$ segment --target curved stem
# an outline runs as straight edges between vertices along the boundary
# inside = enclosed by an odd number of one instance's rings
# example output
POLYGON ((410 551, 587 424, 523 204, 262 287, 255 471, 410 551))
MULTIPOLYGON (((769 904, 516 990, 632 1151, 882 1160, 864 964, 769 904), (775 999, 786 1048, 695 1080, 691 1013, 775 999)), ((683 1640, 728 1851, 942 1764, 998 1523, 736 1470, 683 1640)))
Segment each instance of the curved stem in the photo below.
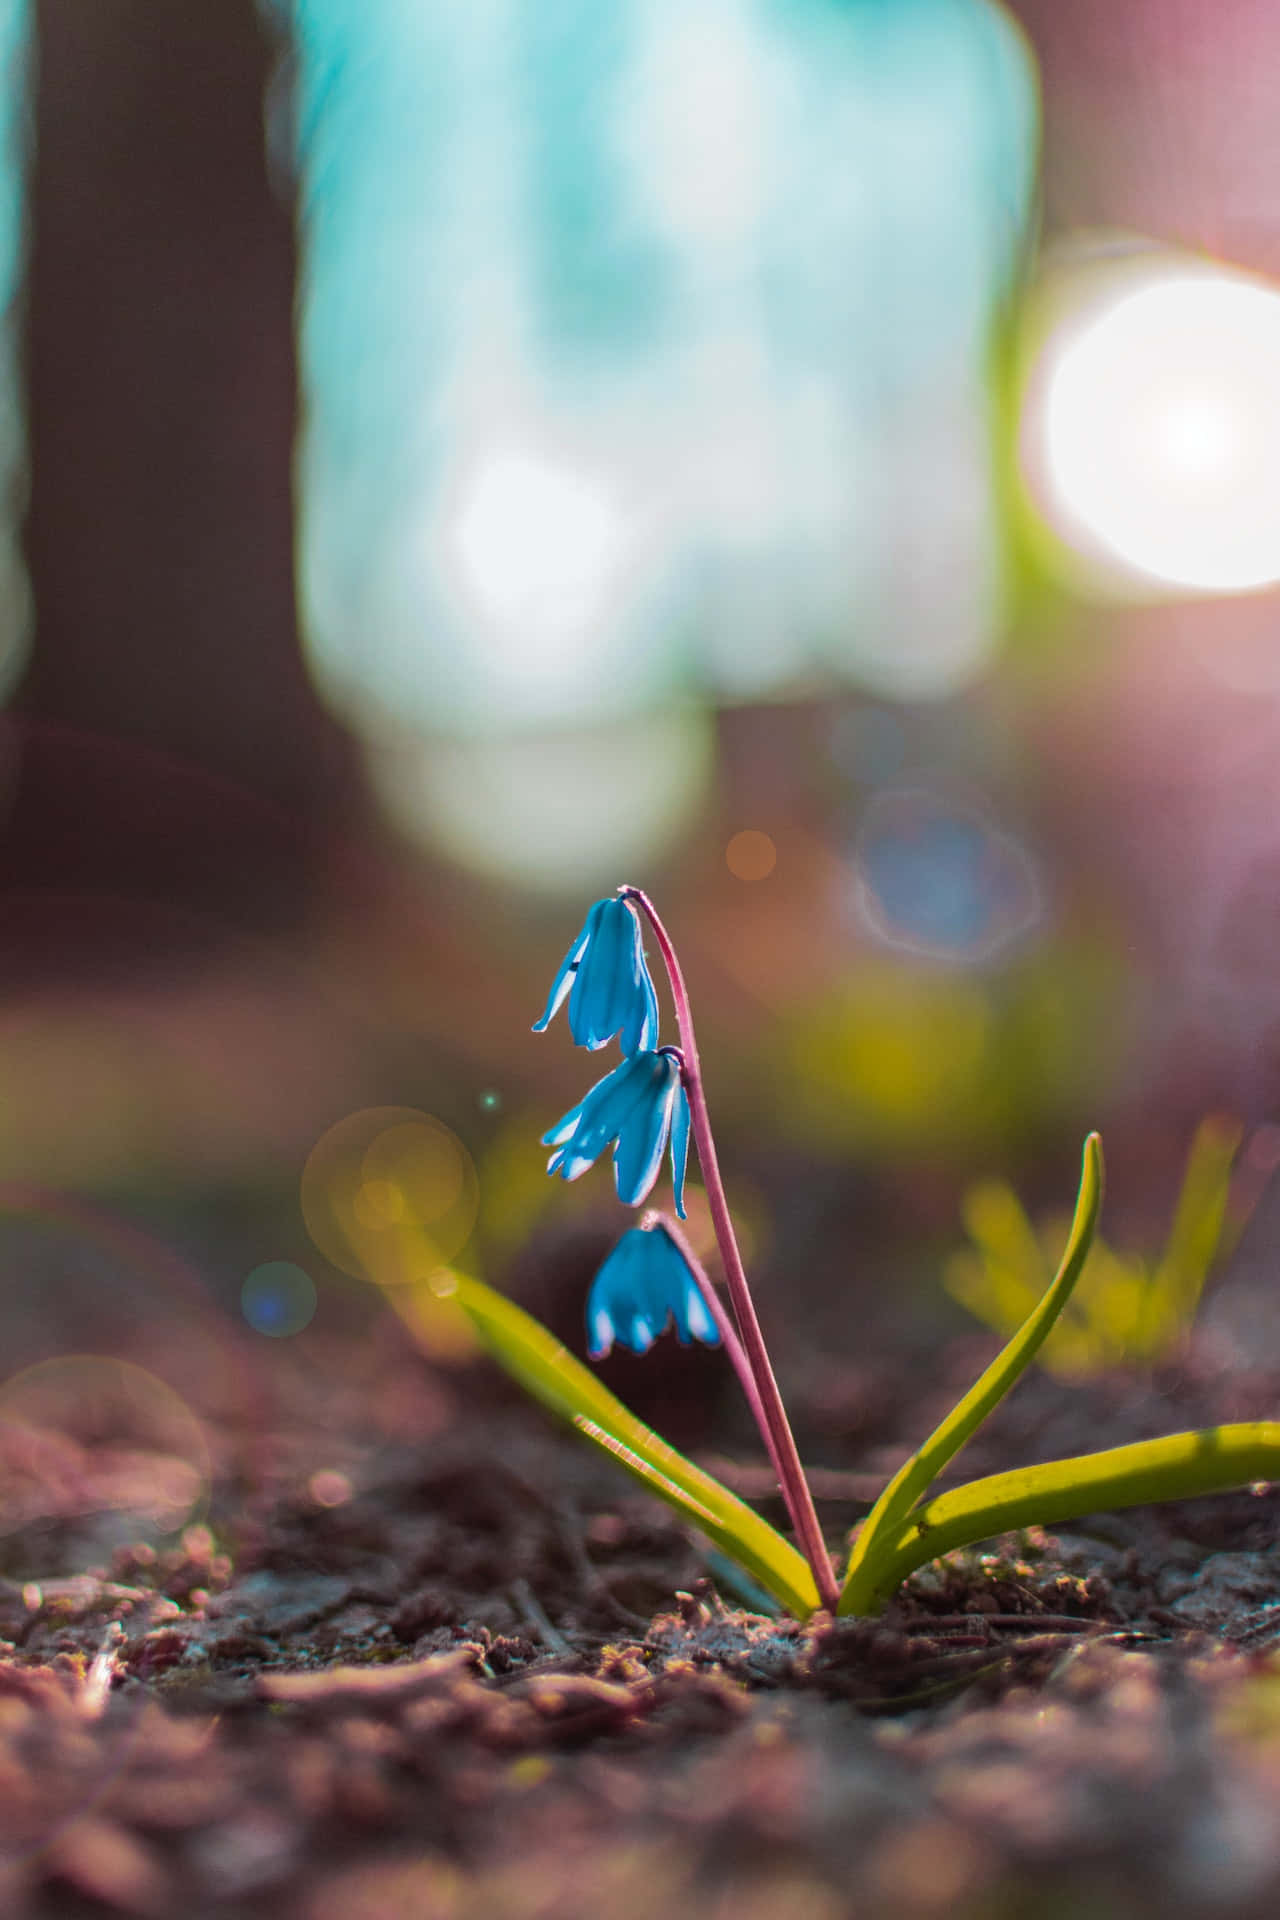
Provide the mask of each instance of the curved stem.
POLYGON ((715 1234, 747 1364, 756 1389, 753 1410, 761 1426, 795 1533, 810 1565, 823 1606, 834 1610, 840 1593, 752 1301, 721 1178, 707 1110, 689 998, 674 946, 657 912, 642 890, 626 885, 617 891, 644 913, 652 929, 669 978, 683 1058, 683 1076, 690 1109, 690 1119, 715 1234))
POLYGON ((760 1394, 732 1317, 726 1310, 715 1286, 679 1223, 660 1209, 650 1209, 641 1217, 640 1228, 660 1226, 676 1245, 690 1270, 721 1338, 722 1345, 738 1379, 780 1482, 782 1476, 760 1394))

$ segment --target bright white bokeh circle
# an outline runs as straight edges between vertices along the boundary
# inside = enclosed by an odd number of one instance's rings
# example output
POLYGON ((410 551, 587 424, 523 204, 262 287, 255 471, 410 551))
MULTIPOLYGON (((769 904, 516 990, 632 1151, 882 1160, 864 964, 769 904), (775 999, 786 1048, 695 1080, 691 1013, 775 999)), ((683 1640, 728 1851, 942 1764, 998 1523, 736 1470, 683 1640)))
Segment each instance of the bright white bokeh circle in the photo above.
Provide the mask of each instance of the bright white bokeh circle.
POLYGON ((1280 580, 1280 293, 1241 275, 1170 262, 1158 269, 1147 263, 1140 285, 1123 276, 1101 279, 1089 301, 1049 329, 1041 349, 1035 385, 1033 483, 1045 516, 1065 541, 1091 557, 1106 556, 1136 573, 1173 586, 1208 592, 1245 592, 1280 580))
POLYGON ((520 448, 503 448, 491 453, 468 478, 452 530, 461 586, 478 613, 526 637, 531 624, 577 636, 601 616, 617 566, 620 543, 619 517, 610 496, 589 476, 520 448))

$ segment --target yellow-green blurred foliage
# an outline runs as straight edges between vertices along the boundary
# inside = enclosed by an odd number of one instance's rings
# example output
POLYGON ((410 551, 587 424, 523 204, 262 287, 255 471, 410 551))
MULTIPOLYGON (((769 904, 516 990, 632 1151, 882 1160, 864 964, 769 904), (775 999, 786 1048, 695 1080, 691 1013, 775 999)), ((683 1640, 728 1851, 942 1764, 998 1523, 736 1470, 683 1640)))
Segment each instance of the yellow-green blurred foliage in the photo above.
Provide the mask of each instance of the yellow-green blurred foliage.
MULTIPOLYGON (((1059 1376, 1076 1378, 1126 1362, 1152 1363, 1173 1353, 1193 1321, 1203 1285, 1222 1236, 1231 1170, 1243 1129, 1235 1121, 1216 1116, 1205 1119, 1194 1136, 1165 1251, 1155 1262, 1133 1253, 1118 1254, 1097 1237, 1073 1296, 1041 1350, 1040 1363, 1059 1376)), ((1011 1335, 1031 1311, 1052 1279, 1069 1227, 1068 1215, 1053 1215, 1033 1226, 1013 1189, 1004 1181, 988 1180, 973 1185, 964 1197, 963 1215, 974 1249, 956 1253, 947 1263, 943 1281, 949 1293, 1001 1336, 1011 1335)))
POLYGON ((506 1119, 489 1144, 479 1165, 480 1191, 479 1238, 488 1256, 498 1261, 511 1257, 527 1240, 551 1209, 558 1206, 564 1219, 573 1221, 592 1209, 599 1197, 594 1182, 565 1182, 547 1178, 547 1152, 539 1144, 541 1132, 557 1115, 544 1109, 523 1108, 506 1119))
POLYGON ((779 1063, 778 1124, 793 1136, 844 1151, 888 1157, 910 1151, 997 1148, 1029 1124, 1075 1116, 1121 1064, 1123 1050, 1116 1037, 1127 1030, 1127 983, 1113 943, 1102 937, 1036 953, 995 974, 963 973, 895 960, 861 967, 840 988, 786 1020, 779 1063))

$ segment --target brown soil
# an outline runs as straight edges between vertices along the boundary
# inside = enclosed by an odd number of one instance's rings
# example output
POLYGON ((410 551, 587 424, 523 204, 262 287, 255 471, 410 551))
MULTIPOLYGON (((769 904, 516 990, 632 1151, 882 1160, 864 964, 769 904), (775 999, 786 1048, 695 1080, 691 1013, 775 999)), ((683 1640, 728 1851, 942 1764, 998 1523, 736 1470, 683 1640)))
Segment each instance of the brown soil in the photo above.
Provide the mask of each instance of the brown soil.
MULTIPOLYGON (((740 1610, 724 1572, 667 1512, 480 1372, 450 1387, 389 1340, 382 1371, 317 1392, 317 1364, 281 1356, 275 1434, 246 1451, 227 1431, 210 1511, 173 1541, 120 1538, 122 1510, 145 1511, 147 1458, 132 1459, 126 1500, 119 1458, 67 1448, 52 1499, 0 1545, 0 1909, 6 1915, 272 1915, 274 1920, 502 1920, 699 1915, 836 1920, 843 1915, 1272 1915, 1280 1897, 1280 1555, 1270 1492, 1099 1519, 1071 1536, 1028 1535, 921 1571, 882 1621, 797 1625, 740 1610)), ((1031 1380, 974 1448, 969 1470, 1220 1416, 1214 1388, 1186 1376, 1159 1391, 1120 1381, 1078 1390, 1031 1380)), ((902 1396, 892 1430, 862 1436, 817 1483, 834 1542, 930 1410, 902 1396)), ((968 1341, 941 1372, 972 1368, 968 1341)), ((760 1488, 760 1468, 739 1462, 737 1478, 760 1488)))

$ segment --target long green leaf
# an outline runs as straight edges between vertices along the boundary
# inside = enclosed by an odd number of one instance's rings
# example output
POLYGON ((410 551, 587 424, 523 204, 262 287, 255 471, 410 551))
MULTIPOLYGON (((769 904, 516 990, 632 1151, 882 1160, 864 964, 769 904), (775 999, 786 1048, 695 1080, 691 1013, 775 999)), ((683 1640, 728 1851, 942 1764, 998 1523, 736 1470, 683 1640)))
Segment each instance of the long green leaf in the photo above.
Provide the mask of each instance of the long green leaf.
POLYGON ((801 1554, 755 1512, 712 1477, 679 1454, 634 1415, 544 1327, 509 1300, 468 1275, 450 1275, 449 1295, 462 1307, 485 1348, 529 1392, 690 1521, 753 1576, 794 1616, 803 1620, 820 1604, 811 1572, 801 1554))
POLYGON ((857 1611, 876 1613, 904 1578, 917 1567, 948 1552, 1030 1524, 1049 1526, 1097 1512, 1203 1495, 1280 1478, 1280 1422, 1256 1422, 1191 1431, 985 1477, 938 1496, 908 1517, 878 1560, 878 1576, 857 1611))
POLYGON ((865 1613, 870 1594, 879 1587, 878 1566, 882 1544, 891 1537, 945 1465, 959 1452, 1032 1361, 1068 1300, 1086 1261, 1100 1210, 1103 1175, 1101 1140, 1094 1132, 1085 1141, 1076 1209, 1058 1274, 1030 1315, 971 1389, 894 1476, 863 1525, 852 1553, 838 1607, 839 1614, 865 1613))

